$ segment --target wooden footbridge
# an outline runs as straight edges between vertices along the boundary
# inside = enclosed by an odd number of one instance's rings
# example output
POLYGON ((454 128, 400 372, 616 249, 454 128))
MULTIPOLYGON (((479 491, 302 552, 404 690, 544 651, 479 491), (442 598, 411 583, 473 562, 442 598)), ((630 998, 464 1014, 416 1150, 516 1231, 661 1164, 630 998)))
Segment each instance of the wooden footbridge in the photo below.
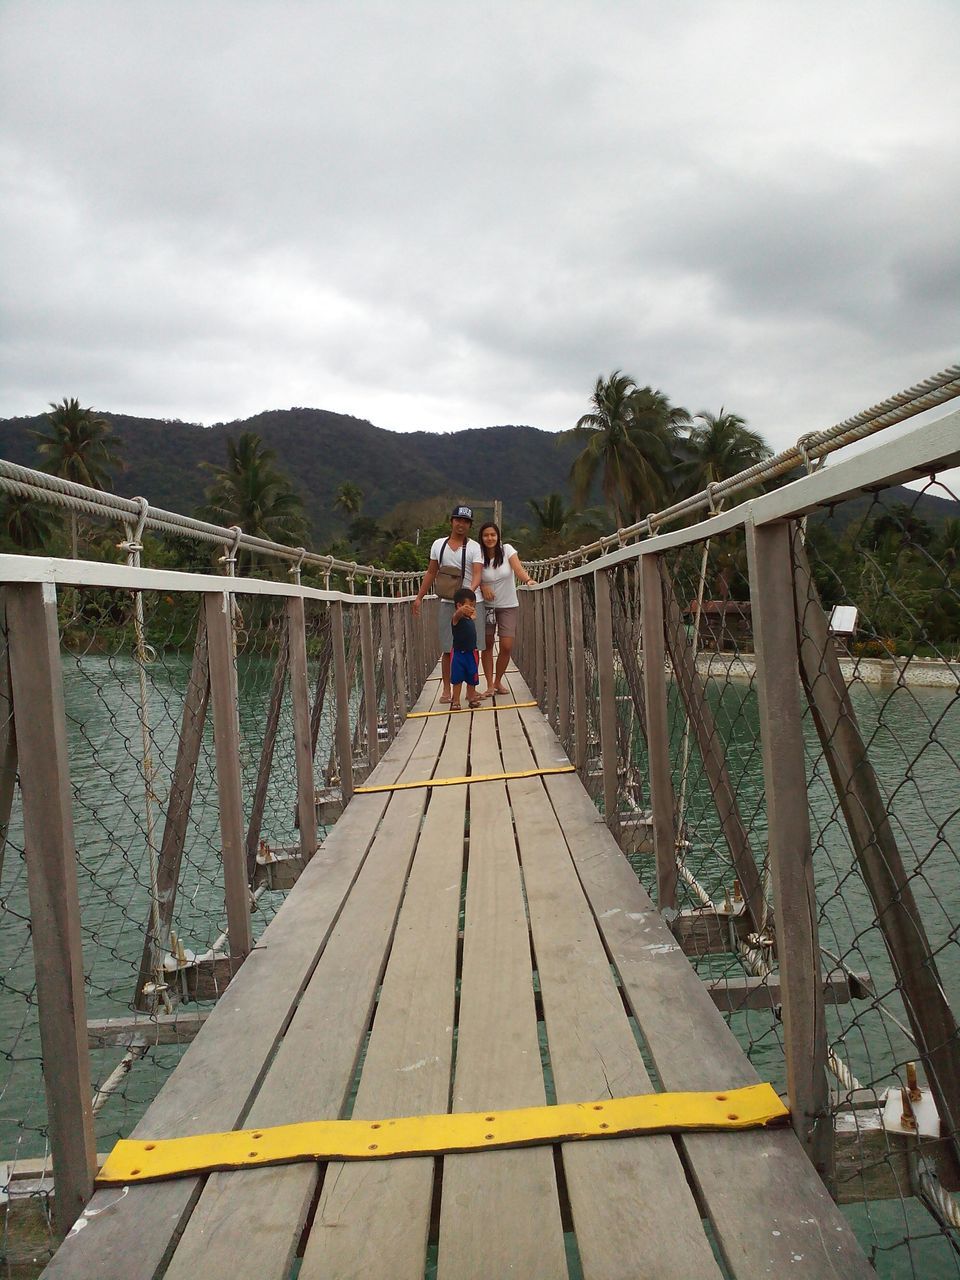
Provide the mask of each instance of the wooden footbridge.
MULTIPOLYGON (((540 582, 525 590, 507 694, 461 713, 441 704, 432 601, 413 617, 414 580, 285 549, 0 463, 5 484, 122 524, 127 565, 0 556, 5 649, 0 672, 0 873, 22 865, 39 1028, 60 1245, 43 1273, 57 1280, 340 1280, 344 1277, 633 1280, 637 1277, 855 1277, 875 1274, 840 1205, 909 1198, 925 1204, 948 1250, 960 1213, 949 1192, 960 1188, 960 1033, 948 997, 957 934, 943 887, 955 883, 955 750, 943 735, 960 686, 956 663, 927 661, 946 692, 928 705, 910 692, 914 664, 901 659, 895 687, 926 736, 908 755, 910 783, 935 748, 938 792, 905 818, 906 777, 881 778, 853 695, 863 671, 839 652, 817 582, 835 587, 804 528, 809 517, 960 464, 957 413, 726 511, 712 490, 707 519, 671 532, 653 522, 539 570, 540 582), (751 651, 708 655, 701 608, 710 563, 739 580, 751 651), (190 1042, 148 1106, 101 1124, 96 1114, 152 1046, 190 1042), (224 545, 224 575, 141 568, 144 529, 181 536, 224 545), (131 869, 135 888, 112 941, 79 892, 105 866, 131 869), (88 1018, 89 951, 108 942, 123 965, 111 1018, 88 1018), (174 934, 203 887, 220 937, 202 954, 174 934), (294 579, 234 573, 241 548, 285 558, 294 579), (258 937, 250 907, 265 885, 290 891, 258 937), (99 729, 78 710, 76 683, 94 690, 99 729), (90 1050, 124 1055, 99 1066, 94 1102, 90 1050), (743 1010, 755 1010, 762 1032, 744 1035, 743 1010), (812 793, 833 787, 816 815, 812 793)), ((960 392, 960 369, 895 400, 901 417, 960 392)), ((955 569, 943 569, 936 600, 960 601, 955 569)), ((830 452, 834 436, 823 432, 802 453, 830 452)))
MULTIPOLYGON (((356 794, 133 1135, 156 1139, 342 1117, 368 1121, 372 1144, 383 1118, 486 1110, 491 1131, 502 1109, 607 1100, 654 1091, 728 1091, 758 1082, 753 1070, 574 774, 551 772, 569 762, 518 673, 511 670, 505 708, 450 714, 436 704, 440 685, 434 678, 365 786, 402 787, 356 794)), ((568 1250, 577 1250, 584 1277, 855 1276, 873 1272, 790 1128, 597 1139, 463 1154, 246 1169, 98 1191, 46 1273, 50 1277, 285 1280, 302 1252, 301 1280, 311 1277, 423 1277, 429 1241, 437 1242, 439 1277, 568 1277, 568 1250)))

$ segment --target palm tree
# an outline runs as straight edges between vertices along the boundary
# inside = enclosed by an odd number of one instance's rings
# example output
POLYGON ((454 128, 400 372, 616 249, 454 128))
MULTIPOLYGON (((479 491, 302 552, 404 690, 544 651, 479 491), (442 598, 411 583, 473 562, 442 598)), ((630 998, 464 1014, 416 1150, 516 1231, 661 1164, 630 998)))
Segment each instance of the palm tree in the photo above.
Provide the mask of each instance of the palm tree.
MULTIPOLYGON (((59 477, 102 490, 108 489, 111 483, 110 468, 117 464, 116 446, 109 438, 112 427, 106 419, 96 416, 92 408, 82 408, 77 398, 64 399, 60 404, 50 403, 49 428, 31 433, 38 442, 37 450, 41 460, 41 469, 59 477)), ((69 514, 72 558, 77 558, 78 548, 77 514, 72 510, 69 514)))
POLYGON ((669 504, 679 486, 679 470, 686 447, 686 434, 692 422, 690 413, 684 407, 672 405, 665 393, 648 385, 636 390, 632 398, 633 436, 639 448, 656 463, 658 481, 643 494, 643 505, 648 513, 662 503, 669 504))
POLYGON ((636 495, 652 478, 652 467, 632 437, 633 406, 632 398, 637 386, 630 376, 615 370, 608 378, 598 377, 591 399, 592 410, 580 418, 570 434, 585 441, 584 448, 572 465, 570 474, 575 505, 582 506, 599 470, 601 474, 601 487, 605 500, 612 510, 618 525, 626 524, 636 507, 636 495))
POLYGON ((550 534, 559 535, 563 530, 569 519, 573 514, 573 510, 564 507, 562 496, 558 492, 553 492, 542 499, 542 504, 532 499, 528 500, 528 504, 537 518, 539 535, 541 539, 550 534))
POLYGON ((706 489, 709 484, 728 479, 772 456, 772 451, 759 433, 748 428, 744 419, 735 413, 727 413, 722 407, 718 415, 703 411, 699 412, 688 439, 689 457, 682 468, 691 493, 706 489))
POLYGON ((227 526, 239 525, 245 533, 294 547, 305 541, 308 529, 301 499, 283 473, 275 464, 275 455, 254 432, 245 432, 237 439, 227 439, 227 465, 223 467, 204 464, 214 477, 207 491, 207 503, 202 512, 204 518, 227 526))
POLYGON ((26 550, 37 550, 45 544, 51 532, 49 512, 37 503, 34 499, 18 494, 9 494, 4 501, 2 515, 2 526, 4 531, 16 545, 26 550))
POLYGON ((341 484, 337 491, 334 507, 339 508, 348 516, 357 517, 360 513, 364 495, 361 489, 354 483, 348 481, 341 484))

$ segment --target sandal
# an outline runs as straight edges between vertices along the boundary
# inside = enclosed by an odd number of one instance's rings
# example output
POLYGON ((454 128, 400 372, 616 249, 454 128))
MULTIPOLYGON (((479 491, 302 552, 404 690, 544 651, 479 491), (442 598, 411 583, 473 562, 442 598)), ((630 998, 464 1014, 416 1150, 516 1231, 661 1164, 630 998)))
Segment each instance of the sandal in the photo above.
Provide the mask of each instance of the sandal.
POLYGON ((462 710, 460 702, 450 702, 450 711, 458 711, 462 710))
POLYGON ((506 695, 510 692, 499 684, 494 686, 493 690, 493 694, 506 695))
POLYGON ((441 694, 438 700, 440 703, 447 704, 451 703, 451 694, 441 694))
POLYGON ((468 699, 468 706, 471 708, 476 708, 482 706, 482 699, 478 697, 474 699, 468 699))

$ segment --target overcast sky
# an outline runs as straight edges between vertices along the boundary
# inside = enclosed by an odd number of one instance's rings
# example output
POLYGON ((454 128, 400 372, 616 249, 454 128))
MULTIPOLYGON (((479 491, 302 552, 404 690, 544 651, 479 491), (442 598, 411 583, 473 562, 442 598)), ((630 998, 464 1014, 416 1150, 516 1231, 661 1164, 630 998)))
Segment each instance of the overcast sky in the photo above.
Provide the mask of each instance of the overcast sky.
POLYGON ((960 357, 960 4, 955 0, 792 1, 517 0, 342 2, 0 0, 0 266, 3 274, 1 416, 39 412, 65 394, 104 410, 211 423, 298 404, 349 413, 391 429, 450 430, 511 422, 565 429, 584 411, 596 376, 619 367, 690 409, 735 410, 780 448, 941 369, 960 357))

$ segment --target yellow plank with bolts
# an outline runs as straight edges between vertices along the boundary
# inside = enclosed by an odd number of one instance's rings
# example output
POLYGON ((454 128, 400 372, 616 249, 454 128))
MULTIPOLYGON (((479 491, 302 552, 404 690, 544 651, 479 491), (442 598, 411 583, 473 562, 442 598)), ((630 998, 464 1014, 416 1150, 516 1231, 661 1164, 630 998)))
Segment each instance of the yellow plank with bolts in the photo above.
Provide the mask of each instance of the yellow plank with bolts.
POLYGON ((485 706, 461 707, 453 709, 447 708, 440 710, 408 713, 406 719, 447 715, 470 712, 487 711, 499 711, 526 708, 537 706, 537 702, 532 700, 510 704, 497 704, 491 703, 485 706))
POLYGON ((582 1103, 484 1112, 433 1115, 374 1120, 328 1120, 168 1139, 119 1140, 96 1178, 98 1187, 195 1175, 214 1171, 311 1161, 380 1159, 486 1150, 580 1140, 675 1132, 741 1130, 787 1123, 790 1114, 769 1082, 723 1092, 657 1093, 582 1103))
POLYGON ((437 778, 388 784, 354 787, 354 794, 385 792, 399 790, 497 781, 526 778, 565 773, 574 771, 575 766, 570 764, 564 766, 481 775, 472 775, 449 778, 437 778))

